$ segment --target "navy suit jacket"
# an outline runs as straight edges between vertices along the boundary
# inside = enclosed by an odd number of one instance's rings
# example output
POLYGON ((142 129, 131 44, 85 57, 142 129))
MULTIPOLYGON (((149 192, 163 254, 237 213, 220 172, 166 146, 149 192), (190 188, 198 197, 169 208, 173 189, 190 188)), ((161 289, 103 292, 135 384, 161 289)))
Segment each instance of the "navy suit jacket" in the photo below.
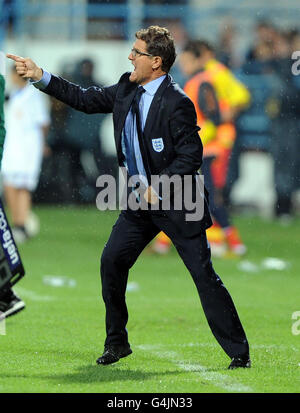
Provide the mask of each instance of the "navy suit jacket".
MULTIPOLYGON (((182 177, 188 175, 196 176, 201 165, 203 148, 198 132, 197 119, 194 105, 184 92, 173 80, 171 76, 167 75, 155 94, 149 110, 143 134, 143 139, 140 143, 140 148, 148 180, 151 175, 178 175, 182 177), (163 144, 163 150, 156 151, 153 139, 159 139, 163 144)), ((118 83, 109 87, 99 87, 93 86, 85 89, 60 77, 52 75, 49 85, 43 91, 52 96, 78 110, 88 114, 101 113, 112 113, 113 117, 115 141, 119 165, 123 167, 124 157, 121 146, 121 137, 126 117, 130 108, 138 86, 137 84, 129 81, 130 73, 124 73, 118 83)), ((197 221, 186 221, 185 216, 188 211, 183 206, 183 210, 174 210, 171 198, 171 209, 164 211, 173 223, 181 230, 183 235, 187 237, 194 236, 204 229, 208 228, 212 223, 208 209, 207 194, 205 190, 204 203, 204 213, 202 218, 197 221)), ((199 189, 195 178, 193 183, 193 193, 199 189)))

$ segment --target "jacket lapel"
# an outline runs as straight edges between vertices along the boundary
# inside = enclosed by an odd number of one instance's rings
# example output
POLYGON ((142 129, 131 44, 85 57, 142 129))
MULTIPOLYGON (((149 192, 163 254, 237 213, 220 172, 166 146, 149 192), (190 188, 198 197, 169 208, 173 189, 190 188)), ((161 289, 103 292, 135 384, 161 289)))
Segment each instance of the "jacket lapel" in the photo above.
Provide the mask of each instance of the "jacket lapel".
POLYGON ((116 145, 119 151, 120 149, 121 151, 121 137, 122 131, 124 127, 125 121, 130 108, 137 89, 138 85, 131 83, 129 83, 127 87, 125 89, 124 94, 123 96, 119 96, 120 102, 115 109, 115 113, 118 115, 117 124, 116 129, 115 127, 116 135, 116 145))
POLYGON ((149 134, 152 128, 154 122, 157 118, 157 113, 160 107, 160 102, 163 94, 165 90, 169 85, 171 83, 172 79, 170 75, 167 75, 166 77, 156 92, 150 106, 147 118, 144 129, 144 135, 146 138, 149 134))

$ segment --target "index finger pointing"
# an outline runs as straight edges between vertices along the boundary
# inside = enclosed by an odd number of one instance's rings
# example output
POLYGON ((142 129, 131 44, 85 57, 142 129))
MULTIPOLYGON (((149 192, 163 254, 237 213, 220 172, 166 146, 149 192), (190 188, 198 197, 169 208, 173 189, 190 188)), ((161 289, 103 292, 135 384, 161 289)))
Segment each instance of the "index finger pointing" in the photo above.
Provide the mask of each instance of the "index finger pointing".
POLYGON ((15 61, 16 62, 25 62, 25 59, 22 57, 16 55, 10 54, 6 54, 7 58, 9 58, 15 61))

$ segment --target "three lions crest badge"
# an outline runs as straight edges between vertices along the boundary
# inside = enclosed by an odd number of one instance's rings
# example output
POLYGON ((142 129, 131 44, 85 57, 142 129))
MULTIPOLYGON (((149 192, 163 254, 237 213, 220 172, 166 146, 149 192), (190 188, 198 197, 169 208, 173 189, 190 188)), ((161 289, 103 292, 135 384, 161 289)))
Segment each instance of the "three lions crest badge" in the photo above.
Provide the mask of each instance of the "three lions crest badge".
POLYGON ((156 139, 152 139, 152 144, 154 151, 159 152, 160 152, 164 149, 164 145, 163 138, 154 138, 156 139))

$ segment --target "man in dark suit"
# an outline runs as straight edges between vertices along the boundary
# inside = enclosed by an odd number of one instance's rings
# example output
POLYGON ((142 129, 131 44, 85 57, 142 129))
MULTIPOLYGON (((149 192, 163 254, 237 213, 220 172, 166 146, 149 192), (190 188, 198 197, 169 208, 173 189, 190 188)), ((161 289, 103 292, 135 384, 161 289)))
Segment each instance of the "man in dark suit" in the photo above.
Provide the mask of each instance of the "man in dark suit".
POLYGON ((185 206, 178 210, 174 206, 176 195, 174 190, 166 194, 153 189, 152 176, 180 176, 182 180, 188 176, 192 176, 191 192, 194 200, 198 188, 196 176, 202 161, 202 145, 199 137, 195 109, 191 101, 168 74, 176 56, 173 38, 167 29, 156 26, 151 26, 136 33, 136 40, 129 56, 134 68, 133 72, 122 75, 118 83, 109 87, 91 87, 84 89, 61 78, 50 74, 37 66, 31 59, 7 55, 15 61, 17 71, 21 76, 30 78, 38 88, 78 110, 88 113, 113 113, 115 140, 119 165, 125 167, 130 178, 139 176, 144 184, 144 191, 137 194, 137 200, 145 201, 150 208, 146 210, 142 207, 137 210, 129 207, 121 212, 102 254, 101 265, 102 293, 106 308, 106 339, 103 355, 97 360, 98 364, 111 364, 132 353, 128 340, 126 326, 128 319, 125 295, 129 270, 147 244, 162 230, 170 237, 194 280, 209 325, 218 342, 232 360, 228 368, 250 367, 249 346, 242 326, 230 295, 212 266, 209 246, 207 242, 205 230, 211 225, 211 221, 206 201, 202 194, 203 215, 195 221, 189 221, 186 216, 187 210, 185 206), (170 198, 170 208, 164 209, 162 205, 165 197, 170 198))

